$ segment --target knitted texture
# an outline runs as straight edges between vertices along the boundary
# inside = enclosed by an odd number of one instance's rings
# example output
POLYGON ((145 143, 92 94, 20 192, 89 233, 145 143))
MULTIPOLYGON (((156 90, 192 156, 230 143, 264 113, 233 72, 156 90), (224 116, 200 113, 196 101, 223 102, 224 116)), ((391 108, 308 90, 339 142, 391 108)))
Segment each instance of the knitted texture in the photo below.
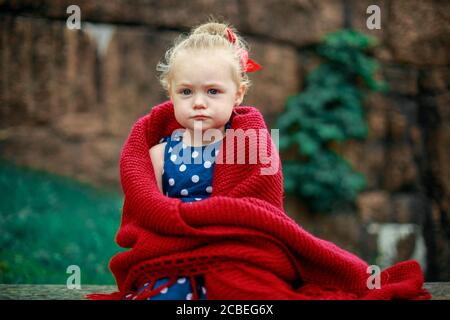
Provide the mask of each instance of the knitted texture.
MULTIPOLYGON (((180 199, 167 197, 159 193, 148 149, 182 126, 175 120, 172 102, 168 101, 154 107, 149 114, 139 119, 135 124, 122 150, 120 166, 121 182, 124 194, 124 204, 121 224, 116 239, 119 246, 132 249, 117 254, 111 260, 109 266, 114 275, 120 291, 110 295, 95 294, 87 296, 92 299, 119 299, 144 283, 164 277, 186 276, 191 279, 196 275, 203 273, 209 299, 239 300, 262 299, 426 299, 431 297, 423 288, 423 273, 417 261, 404 261, 381 272, 381 289, 368 289, 368 264, 353 254, 340 248, 334 244, 316 237, 306 231, 286 214, 283 207, 283 181, 280 158, 269 134, 258 138, 256 144, 270 155, 273 163, 252 162, 246 153, 245 163, 227 163, 227 153, 234 151, 235 157, 250 144, 231 144, 232 140, 226 133, 217 158, 225 161, 215 163, 211 198, 184 204, 180 199), (278 166, 274 174, 261 174, 261 168, 274 167, 278 166)), ((267 129, 262 114, 254 107, 240 106, 235 108, 231 121, 231 129, 267 129)), ((151 291, 148 296, 156 294, 151 291)))

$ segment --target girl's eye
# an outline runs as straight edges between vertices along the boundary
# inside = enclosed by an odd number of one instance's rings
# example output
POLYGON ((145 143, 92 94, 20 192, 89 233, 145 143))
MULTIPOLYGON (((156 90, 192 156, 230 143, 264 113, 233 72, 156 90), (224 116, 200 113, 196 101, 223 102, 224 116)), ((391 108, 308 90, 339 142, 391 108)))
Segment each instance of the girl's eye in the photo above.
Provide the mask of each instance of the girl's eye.
POLYGON ((218 93, 218 90, 216 89, 209 89, 208 92, 214 95, 218 93))
POLYGON ((185 95, 189 95, 191 92, 191 90, 189 89, 184 89, 180 92, 185 95))

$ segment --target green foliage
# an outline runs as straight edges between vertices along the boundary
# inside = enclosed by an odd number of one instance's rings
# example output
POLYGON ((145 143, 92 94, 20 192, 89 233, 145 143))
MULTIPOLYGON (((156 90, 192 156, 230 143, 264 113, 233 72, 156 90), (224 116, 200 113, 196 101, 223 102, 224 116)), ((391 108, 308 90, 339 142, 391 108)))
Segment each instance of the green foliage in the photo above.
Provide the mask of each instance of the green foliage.
POLYGON ((81 284, 115 284, 114 280, 108 268, 108 263, 111 257, 120 250, 114 240, 120 221, 122 199, 118 194, 97 190, 65 178, 16 167, 4 161, 0 161, 0 247, 0 283, 61 284, 66 284, 68 275, 66 271, 69 265, 78 265, 81 270, 81 284))
POLYGON ((304 92, 288 98, 285 110, 277 120, 277 126, 280 130, 280 151, 294 151, 294 159, 284 161, 283 166, 286 192, 304 199, 312 211, 328 212, 343 205, 352 203, 359 192, 365 188, 366 182, 364 176, 354 171, 348 163, 331 148, 332 144, 341 143, 351 139, 363 139, 367 136, 368 130, 362 103, 367 91, 379 91, 387 89, 385 83, 374 78, 380 65, 367 53, 375 44, 374 39, 356 31, 345 30, 327 35, 317 48, 317 52, 324 61, 308 75, 304 92))

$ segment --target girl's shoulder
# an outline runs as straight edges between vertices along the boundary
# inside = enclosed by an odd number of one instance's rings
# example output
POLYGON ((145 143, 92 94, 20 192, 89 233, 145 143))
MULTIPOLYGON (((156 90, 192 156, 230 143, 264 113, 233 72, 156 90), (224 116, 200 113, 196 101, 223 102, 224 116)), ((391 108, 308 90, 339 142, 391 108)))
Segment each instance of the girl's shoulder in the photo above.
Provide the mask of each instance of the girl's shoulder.
POLYGON ((151 147, 149 151, 150 155, 151 158, 154 163, 157 161, 160 161, 164 159, 164 155, 165 149, 167 142, 161 142, 163 143, 159 143, 151 147))

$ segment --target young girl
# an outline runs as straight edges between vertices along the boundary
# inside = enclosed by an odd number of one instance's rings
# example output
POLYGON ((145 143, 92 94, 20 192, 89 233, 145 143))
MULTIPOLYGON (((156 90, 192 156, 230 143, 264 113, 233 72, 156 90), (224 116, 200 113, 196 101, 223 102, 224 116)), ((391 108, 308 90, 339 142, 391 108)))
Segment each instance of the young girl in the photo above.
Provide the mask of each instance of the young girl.
MULTIPOLYGON (((184 202, 200 201, 210 196, 212 192, 212 181, 215 159, 218 153, 222 139, 212 140, 206 138, 208 130, 218 130, 221 137, 230 126, 230 120, 234 107, 240 106, 250 82, 246 73, 256 71, 261 68, 256 62, 249 58, 245 43, 232 27, 223 23, 209 22, 196 27, 186 38, 180 38, 165 56, 166 61, 159 64, 157 69, 161 71, 160 80, 173 104, 175 117, 184 130, 178 130, 171 135, 163 138, 162 142, 150 148, 150 154, 159 191, 169 197, 179 198, 184 202)), ((157 295, 147 298, 152 300, 165 299, 192 299, 193 291, 192 284, 184 277, 180 277, 177 282, 165 288, 157 295)), ((168 284, 169 278, 162 278, 150 287, 148 282, 135 293, 127 294, 126 299, 137 299, 148 290, 168 284)), ((198 299, 206 299, 207 295, 202 277, 196 277, 198 299)))
POLYGON ((135 123, 122 150, 120 165, 121 181, 124 197, 122 220, 116 239, 119 245, 130 250, 118 253, 111 260, 109 266, 115 277, 119 291, 111 294, 94 294, 87 296, 92 299, 206 299, 217 300, 348 299, 426 299, 431 296, 423 289, 423 273, 417 261, 404 261, 389 268, 378 274, 380 287, 375 290, 368 286, 368 264, 353 254, 307 232, 287 215, 283 206, 283 181, 281 162, 262 115, 254 106, 240 106, 249 83, 246 73, 257 70, 261 67, 249 58, 244 43, 230 26, 213 22, 199 26, 186 38, 180 39, 166 55, 166 62, 159 65, 162 83, 171 99, 158 105, 135 123), (270 164, 260 157, 258 161, 234 161, 234 154, 256 150, 269 154, 270 164), (252 142, 233 144, 239 132, 244 132, 252 142))

